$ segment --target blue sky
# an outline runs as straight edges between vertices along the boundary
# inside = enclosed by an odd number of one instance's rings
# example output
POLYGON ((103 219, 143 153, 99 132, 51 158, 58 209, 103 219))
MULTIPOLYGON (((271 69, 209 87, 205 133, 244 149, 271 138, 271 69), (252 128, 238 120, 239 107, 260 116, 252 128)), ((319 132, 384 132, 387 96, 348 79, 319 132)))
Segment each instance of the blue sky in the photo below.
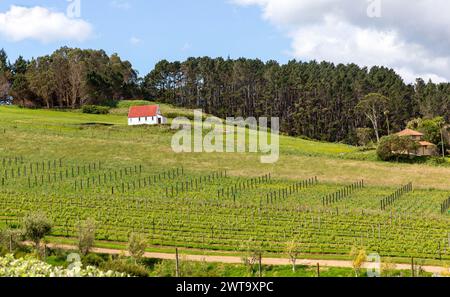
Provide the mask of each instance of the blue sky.
POLYGON ((85 48, 104 49, 110 54, 117 52, 121 57, 132 62, 143 77, 160 59, 183 60, 191 56, 210 56, 259 58, 263 60, 273 59, 283 63, 293 58, 304 61, 314 60, 338 63, 355 63, 361 66, 385 66, 393 68, 408 82, 414 82, 417 76, 439 82, 450 81, 450 1, 445 0, 222 0, 0 0, 0 48, 4 47, 13 60, 20 54, 28 58, 47 54, 64 45, 85 48), (74 16, 66 13, 68 5, 81 1, 81 16, 74 16))
MULTIPOLYGON (((259 7, 253 6, 238 6, 224 0, 174 0, 170 1, 158 0, 134 0, 124 1, 102 0, 81 0, 81 19, 91 24, 92 32, 89 37, 81 41, 73 40, 53 40, 43 42, 29 37, 15 42, 6 36, 0 35, 0 48, 5 48, 12 61, 20 54, 28 58, 50 53, 63 45, 85 48, 104 49, 110 54, 116 52, 124 59, 130 60, 141 76, 147 74, 160 59, 181 60, 191 56, 221 56, 259 58, 264 60, 275 59, 284 62, 290 58, 286 53, 290 43, 289 39, 276 28, 262 19, 259 7)), ((66 13, 69 3, 64 0, 26 0, 0 0, 0 12, 5 13, 10 10, 11 5, 22 6, 30 8, 37 6, 48 8, 50 11, 66 13)))

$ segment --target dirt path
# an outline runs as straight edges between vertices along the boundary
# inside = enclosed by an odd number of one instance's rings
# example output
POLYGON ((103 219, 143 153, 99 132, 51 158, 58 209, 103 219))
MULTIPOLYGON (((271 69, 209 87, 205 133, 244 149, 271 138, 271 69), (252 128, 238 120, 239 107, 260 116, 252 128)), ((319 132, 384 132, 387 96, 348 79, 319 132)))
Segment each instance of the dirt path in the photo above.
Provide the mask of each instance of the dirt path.
MULTIPOLYGON (((210 263, 241 264, 242 264, 242 258, 235 256, 223 256, 201 255, 192 255, 180 253, 180 258, 187 261, 195 261, 199 262, 202 261, 210 263)), ((352 264, 351 261, 337 260, 323 260, 299 259, 296 264, 306 266, 317 266, 318 263, 322 267, 352 268, 352 264)), ((291 265, 290 259, 278 258, 262 258, 262 265, 271 265, 275 266, 282 265, 291 265)), ((161 253, 154 253, 146 252, 144 255, 145 258, 151 258, 167 260, 175 260, 175 254, 161 253)), ((122 250, 102 248, 94 248, 91 252, 112 255, 117 255, 124 254, 128 256, 128 253, 122 250)), ((433 266, 422 266, 422 269, 427 272, 435 274, 441 273, 444 269, 443 267, 433 266)), ((53 248, 59 248, 67 250, 73 250, 78 249, 74 246, 55 244, 49 244, 46 246, 53 248)), ((411 265, 407 264, 396 264, 395 270, 411 270, 411 265)), ((366 263, 363 268, 370 268, 375 266, 366 263)))

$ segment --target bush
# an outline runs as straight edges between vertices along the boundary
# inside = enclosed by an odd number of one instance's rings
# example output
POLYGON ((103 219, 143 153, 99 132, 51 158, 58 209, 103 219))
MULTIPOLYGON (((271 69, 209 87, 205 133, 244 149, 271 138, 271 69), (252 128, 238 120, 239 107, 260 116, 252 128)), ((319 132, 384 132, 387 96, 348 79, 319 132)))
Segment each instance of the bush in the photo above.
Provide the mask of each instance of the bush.
POLYGON ((9 250, 11 253, 21 247, 21 242, 23 239, 23 234, 21 230, 15 229, 6 229, 4 230, 0 230, 0 247, 2 247, 6 250, 9 250))
POLYGON ((140 277, 147 277, 149 276, 149 272, 146 268, 145 266, 133 263, 128 261, 128 260, 123 259, 119 259, 117 260, 112 260, 104 263, 100 265, 100 269, 107 271, 109 270, 124 273, 131 276, 140 277))
POLYGON ((26 238, 34 242, 36 250, 39 251, 40 243, 43 238, 47 235, 51 233, 52 227, 52 223, 49 218, 47 218, 46 214, 42 212, 34 212, 25 216, 24 221, 24 229, 23 233, 26 238))
POLYGON ((108 114, 110 110, 110 108, 109 107, 93 105, 86 105, 82 107, 82 112, 86 114, 108 114))
POLYGON ((446 165, 447 163, 446 159, 442 157, 430 157, 427 162, 428 164, 437 166, 446 165))
POLYGON ((94 267, 89 266, 81 269, 74 267, 72 269, 68 269, 61 267, 55 267, 36 259, 28 258, 20 258, 16 259, 13 255, 8 255, 4 257, 0 257, 0 277, 126 277, 126 274, 110 271, 102 271, 94 267))
POLYGON ((381 138, 380 142, 377 149, 377 154, 381 160, 385 161, 389 161, 395 158, 399 161, 402 158, 406 156, 410 158, 409 154, 414 151, 418 148, 418 144, 409 138, 405 137, 401 137, 396 135, 392 135, 381 138))
POLYGON ((87 220, 79 223, 78 245, 78 248, 81 254, 85 256, 89 253, 94 244, 96 228, 95 224, 95 220, 89 219, 87 220))
POLYGON ((143 106, 151 104, 153 104, 154 103, 149 101, 143 100, 123 100, 119 102, 118 102, 115 107, 120 108, 129 108, 133 106, 143 106))
POLYGON ((105 261, 102 257, 96 254, 90 254, 84 257, 83 257, 82 261, 85 266, 91 266, 100 267, 105 261))
POLYGON ((139 234, 132 232, 129 237, 128 250, 131 256, 135 259, 135 263, 139 262, 145 253, 146 245, 146 239, 144 235, 139 234))
POLYGON ((373 136, 373 129, 367 128, 357 128, 356 132, 359 146, 368 146, 369 143, 372 142, 373 136))

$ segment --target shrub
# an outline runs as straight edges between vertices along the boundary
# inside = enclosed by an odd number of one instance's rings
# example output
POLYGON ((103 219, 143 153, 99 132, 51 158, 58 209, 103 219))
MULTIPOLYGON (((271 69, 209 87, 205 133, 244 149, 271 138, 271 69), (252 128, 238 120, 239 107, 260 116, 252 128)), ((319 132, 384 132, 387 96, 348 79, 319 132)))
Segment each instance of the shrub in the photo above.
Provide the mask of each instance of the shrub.
POLYGON ((133 106, 143 106, 147 105, 152 104, 152 102, 144 100, 124 100, 117 102, 117 103, 115 107, 118 108, 129 108, 133 106))
POLYGON ((78 245, 78 248, 81 254, 85 256, 89 253, 94 244, 96 227, 95 226, 95 221, 91 219, 87 220, 79 223, 78 245))
POLYGON ((149 272, 146 268, 146 267, 142 265, 136 264, 125 259, 117 259, 119 260, 114 260, 106 262, 105 262, 99 266, 102 270, 111 271, 115 271, 127 274, 128 275, 138 277, 147 277, 149 276, 149 272))
POLYGON ((7 229, 3 230, 0 230, 0 247, 3 247, 6 251, 7 249, 11 253, 17 249, 21 246, 21 242, 23 239, 23 234, 21 230, 13 229, 7 229))
POLYGON ((358 145, 362 146, 366 146, 372 141, 373 133, 373 129, 367 128, 357 128, 356 134, 357 132, 358 145))
POLYGON ((446 165, 447 162, 445 158, 441 157, 432 157, 427 160, 427 164, 439 166, 442 165, 446 165))
POLYGON ((135 260, 135 263, 139 262, 144 254, 145 254, 145 251, 147 243, 145 237, 145 236, 132 232, 129 237, 128 250, 131 255, 135 260))
POLYGON ((91 266, 100 267, 105 261, 102 257, 96 254, 90 254, 84 257, 83 257, 82 261, 85 266, 91 266))
POLYGON ((35 259, 27 258, 21 258, 17 259, 12 255, 8 255, 4 257, 0 257, 0 277, 126 277, 126 274, 110 271, 101 271, 94 267, 90 266, 83 268, 74 267, 70 269, 66 269, 61 267, 55 267, 35 259))
POLYGON ((40 241, 47 235, 51 233, 52 227, 52 223, 43 212, 37 212, 35 213, 31 213, 24 217, 24 234, 26 238, 34 242, 36 250, 39 251, 40 241))
POLYGON ((402 156, 409 156, 410 153, 415 151, 418 147, 418 144, 411 139, 406 137, 401 137, 396 135, 392 135, 381 138, 380 142, 377 149, 377 154, 381 160, 385 161, 389 161, 395 157, 398 161, 402 156))
POLYGON ((82 112, 86 114, 108 114, 110 109, 109 107, 93 105, 84 105, 82 108, 82 112))

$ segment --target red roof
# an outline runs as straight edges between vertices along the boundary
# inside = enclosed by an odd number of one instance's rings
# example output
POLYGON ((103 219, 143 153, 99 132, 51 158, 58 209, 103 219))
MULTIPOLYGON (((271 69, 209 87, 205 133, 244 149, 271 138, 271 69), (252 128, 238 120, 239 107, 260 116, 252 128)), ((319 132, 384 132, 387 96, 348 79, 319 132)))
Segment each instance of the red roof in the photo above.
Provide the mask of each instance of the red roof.
POLYGON ((424 134, 420 133, 420 132, 409 129, 406 129, 396 134, 399 136, 424 136, 424 134))
POLYGON ((422 141, 418 143, 422 146, 437 146, 434 144, 426 141, 422 141))
POLYGON ((129 111, 128 118, 150 117, 153 117, 158 115, 159 106, 155 105, 150 105, 146 106, 135 106, 131 107, 129 111))

